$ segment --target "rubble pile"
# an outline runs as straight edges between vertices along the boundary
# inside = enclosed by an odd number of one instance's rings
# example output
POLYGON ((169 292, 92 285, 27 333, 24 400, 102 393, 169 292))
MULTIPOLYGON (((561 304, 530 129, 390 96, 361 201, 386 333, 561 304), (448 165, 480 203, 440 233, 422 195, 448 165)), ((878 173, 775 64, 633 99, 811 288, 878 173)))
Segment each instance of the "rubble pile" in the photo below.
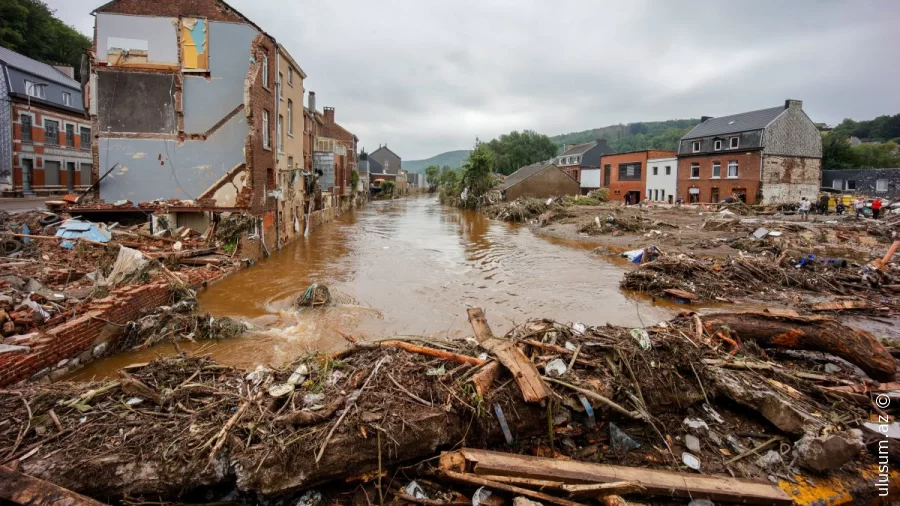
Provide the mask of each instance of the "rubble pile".
POLYGON ((797 290, 815 294, 861 297, 870 301, 869 307, 897 309, 900 293, 900 266, 893 262, 881 269, 849 263, 844 260, 820 259, 812 255, 803 256, 788 251, 776 256, 769 251, 758 255, 746 255, 724 258, 708 258, 682 254, 661 254, 654 260, 641 264, 638 269, 626 273, 621 283, 622 288, 649 293, 655 296, 665 296, 673 290, 683 291, 697 296, 700 301, 713 301, 745 296, 757 300, 778 300, 798 302, 795 297, 797 290))
POLYGON ((661 504, 683 504, 683 498, 762 504, 790 504, 821 480, 840 480, 860 499, 873 497, 873 484, 862 482, 860 470, 871 468, 875 457, 862 451, 877 439, 865 425, 873 393, 892 389, 897 366, 890 352, 869 335, 825 319, 813 320, 756 313, 687 314, 649 328, 589 327, 536 319, 513 329, 503 339, 492 335, 481 309, 468 310, 476 339, 453 341, 415 337, 358 343, 337 355, 310 355, 283 369, 242 371, 196 356, 182 355, 125 368, 117 381, 88 384, 34 384, 1 393, 0 451, 6 463, 29 475, 85 495, 134 501, 184 497, 254 503, 261 499, 307 503, 365 504, 388 499, 424 504, 489 504, 488 495, 570 506, 589 499, 605 504, 625 504, 620 496, 661 504), (814 350, 828 354, 796 354, 784 348, 814 350), (794 335, 792 343, 778 336, 794 335))
POLYGON ((171 306, 148 308, 145 315, 125 325, 124 332, 116 341, 116 353, 145 348, 164 342, 168 342, 228 339, 241 336, 248 329, 246 324, 227 317, 215 318, 208 314, 196 314, 197 303, 195 298, 185 298, 171 306))
POLYGON ((486 208, 484 211, 489 217, 500 220, 517 223, 528 223, 538 218, 552 208, 557 208, 561 207, 558 201, 551 199, 542 199, 527 197, 523 197, 510 202, 500 202, 486 208))

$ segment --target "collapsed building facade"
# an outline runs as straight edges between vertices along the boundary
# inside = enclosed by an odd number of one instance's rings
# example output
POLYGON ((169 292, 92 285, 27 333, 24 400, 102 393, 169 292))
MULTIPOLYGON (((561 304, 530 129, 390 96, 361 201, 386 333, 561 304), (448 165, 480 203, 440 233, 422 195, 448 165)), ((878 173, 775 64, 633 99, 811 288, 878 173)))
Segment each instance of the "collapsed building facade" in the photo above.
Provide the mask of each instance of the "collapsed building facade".
MULTIPOLYGON (((309 134, 303 102, 305 74, 287 50, 261 28, 221 0, 142 2, 135 0, 115 0, 95 9, 95 33, 87 91, 94 138, 91 147, 93 180, 99 182, 93 196, 105 204, 158 212, 164 204, 169 224, 203 232, 224 212, 249 213, 258 218, 258 232, 266 250, 278 246, 305 230, 310 213, 319 212, 314 218, 320 223, 350 205, 349 191, 330 198, 313 198, 315 173, 309 149, 315 149, 316 133, 309 134)), ((340 166, 342 176, 349 180, 352 163, 340 166)), ((314 93, 310 93, 310 114, 315 117, 314 93)))

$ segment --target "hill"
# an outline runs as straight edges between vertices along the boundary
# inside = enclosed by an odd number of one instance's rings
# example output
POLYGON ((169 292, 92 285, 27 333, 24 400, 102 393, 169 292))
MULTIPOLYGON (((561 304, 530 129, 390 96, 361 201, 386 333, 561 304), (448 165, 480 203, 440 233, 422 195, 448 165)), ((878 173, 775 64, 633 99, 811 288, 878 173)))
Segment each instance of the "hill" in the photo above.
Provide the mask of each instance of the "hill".
POLYGON ((424 173, 425 168, 431 165, 436 165, 439 167, 448 166, 452 169, 456 169, 462 166, 462 165, 468 157, 470 152, 469 150, 456 150, 439 154, 429 158, 421 160, 402 160, 402 168, 413 173, 424 173))
POLYGON ((640 122, 614 125, 588 130, 558 135, 550 138, 559 146, 561 152, 564 144, 576 144, 590 142, 599 138, 606 139, 612 148, 619 152, 625 152, 646 149, 676 150, 679 139, 695 125, 699 123, 700 119, 684 119, 653 122, 640 122))

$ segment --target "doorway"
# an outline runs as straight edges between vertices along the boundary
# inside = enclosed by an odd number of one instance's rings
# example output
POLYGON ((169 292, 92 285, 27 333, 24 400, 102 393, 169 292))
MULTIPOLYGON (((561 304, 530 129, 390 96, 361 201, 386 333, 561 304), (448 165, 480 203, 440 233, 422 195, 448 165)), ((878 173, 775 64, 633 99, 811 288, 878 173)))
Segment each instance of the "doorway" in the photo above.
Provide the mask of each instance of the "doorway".
POLYGON ((631 205, 639 203, 641 199, 641 191, 628 191, 625 195, 625 200, 627 205, 631 205))
POLYGON ((716 186, 711 189, 711 203, 718 203, 720 200, 719 190, 716 186))

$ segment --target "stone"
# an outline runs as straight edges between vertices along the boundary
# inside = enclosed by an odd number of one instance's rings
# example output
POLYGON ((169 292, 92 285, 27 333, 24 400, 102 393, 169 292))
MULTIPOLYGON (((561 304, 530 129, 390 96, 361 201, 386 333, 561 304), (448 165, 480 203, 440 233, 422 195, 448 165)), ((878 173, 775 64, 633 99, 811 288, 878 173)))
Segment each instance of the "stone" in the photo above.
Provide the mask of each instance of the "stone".
POLYGON ((40 282, 30 277, 21 290, 21 291, 30 293, 31 292, 37 292, 42 290, 45 288, 40 282))
POLYGON ((700 444, 700 440, 696 436, 688 434, 684 436, 685 445, 691 452, 696 453, 700 453, 701 449, 700 444))
POLYGON ((0 354, 8 353, 25 352, 29 352, 30 348, 26 346, 20 346, 8 344, 0 344, 0 354))
POLYGON ((26 285, 26 281, 22 278, 18 276, 14 275, 5 275, 0 277, 0 282, 5 282, 7 283, 17 290, 21 291, 26 285))
POLYGON ((93 358, 93 351, 92 349, 88 349, 80 354, 77 358, 81 364, 89 363, 93 358))
POLYGON ((108 348, 108 343, 104 342, 104 343, 99 344, 93 348, 92 354, 94 358, 99 358, 104 355, 108 348))
POLYGON ((757 458, 755 462, 758 467, 771 471, 778 471, 785 465, 782 457, 778 451, 771 450, 757 458))
POLYGON ((858 428, 845 431, 837 432, 829 435, 817 437, 810 435, 806 435, 795 443, 793 453, 800 465, 814 471, 823 472, 838 469, 853 458, 865 447, 862 437, 862 433, 858 428))
POLYGON ((64 359, 57 363, 57 368, 60 368, 65 366, 69 363, 69 359, 64 359))
POLYGON ((52 371, 47 376, 51 382, 55 382, 61 379, 70 372, 68 368, 62 367, 64 368, 59 368, 52 371))
POLYGON ((30 379, 33 381, 39 380, 48 375, 50 371, 50 369, 49 368, 45 368, 32 375, 30 379))

